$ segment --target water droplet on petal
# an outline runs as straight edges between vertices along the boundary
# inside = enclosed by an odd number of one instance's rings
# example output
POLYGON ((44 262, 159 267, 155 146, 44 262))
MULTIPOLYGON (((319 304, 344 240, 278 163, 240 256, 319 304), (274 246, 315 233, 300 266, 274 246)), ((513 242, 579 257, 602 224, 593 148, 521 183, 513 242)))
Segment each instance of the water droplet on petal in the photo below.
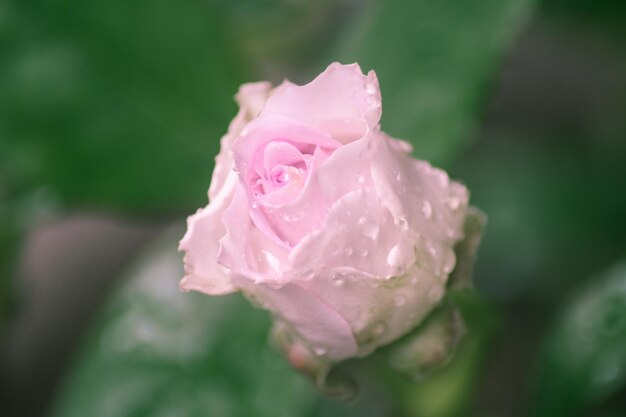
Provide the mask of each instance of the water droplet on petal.
POLYGON ((364 184, 365 180, 364 176, 361 174, 357 174, 356 177, 356 181, 360 184, 364 184))
POLYGON ((424 200, 422 204, 422 212, 423 214, 426 219, 430 219, 432 216, 432 206, 428 200, 424 200))
POLYGON ((367 221, 364 225, 363 232, 364 235, 372 239, 376 238, 380 230, 380 229, 379 225, 371 221, 367 221))
POLYGON ((456 257, 454 251, 450 250, 447 250, 444 255, 443 268, 443 273, 448 274, 453 270, 456 263, 456 257))
POLYGON ((326 349, 322 347, 315 347, 314 350, 315 354, 319 356, 326 354, 326 349))
POLYGON ((439 300, 443 294, 443 289, 442 287, 438 285, 434 285, 428 292, 427 296, 431 301, 435 302, 439 301, 439 300))
POLYGON ((304 280, 312 280, 315 275, 315 273, 313 269, 306 269, 300 273, 300 278, 304 280))
POLYGON ((442 188, 448 187, 449 183, 449 178, 447 174, 442 170, 438 169, 434 169, 434 173, 441 187, 444 187, 442 188))
POLYGON ((365 248, 363 247, 359 249, 359 252, 360 256, 365 257, 368 255, 368 250, 365 248))
POLYGON ((365 217, 360 217, 358 221, 358 223, 362 225, 366 224, 367 220, 365 217))
POLYGON ((384 324, 380 323, 378 323, 372 328, 372 332, 375 336, 379 336, 380 335, 384 332, 386 328, 384 324))
POLYGON ((258 208, 259 204, 260 203, 256 200, 254 200, 251 205, 253 209, 254 207, 255 209, 258 208))
POLYGON ((436 247, 431 244, 428 244, 427 249, 428 252, 434 259, 437 255, 437 251, 436 247))
POLYGON ((459 198, 455 196, 452 196, 448 201, 448 206, 449 206, 451 210, 455 211, 459 209, 461 203, 459 198))
POLYGON ((346 256, 351 256, 353 253, 353 248, 350 246, 346 246, 343 251, 346 256))
POLYGON ((387 256, 387 262, 391 267, 395 267, 399 266, 401 260, 401 256, 400 249, 398 245, 395 245, 389 252, 387 256))
POLYGON ((400 225, 404 230, 408 230, 409 227, 408 222, 405 216, 400 216, 395 222, 395 224, 400 225))

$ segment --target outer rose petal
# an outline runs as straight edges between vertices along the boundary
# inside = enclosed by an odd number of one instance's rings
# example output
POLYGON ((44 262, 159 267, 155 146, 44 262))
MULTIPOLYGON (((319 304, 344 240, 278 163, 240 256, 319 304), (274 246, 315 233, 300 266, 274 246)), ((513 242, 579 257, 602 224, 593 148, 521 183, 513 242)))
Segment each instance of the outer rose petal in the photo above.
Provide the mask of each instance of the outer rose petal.
POLYGON ((232 199, 234 190, 238 183, 238 179, 235 173, 231 171, 224 184, 208 206, 188 218, 188 229, 179 246, 179 250, 186 251, 184 259, 185 275, 180 284, 180 289, 186 291, 195 290, 211 295, 227 294, 236 290, 231 281, 231 271, 217 263, 217 258, 220 247, 219 238, 226 234, 226 228, 222 220, 224 214, 232 199))
POLYGON ((321 74, 307 85, 299 86, 286 81, 274 90, 260 115, 277 114, 291 118, 320 131, 330 134, 335 140, 345 144, 365 136, 369 130, 376 129, 381 115, 381 107, 380 90, 375 72, 371 71, 365 77, 358 64, 344 65, 333 63, 321 74))
POLYGON ((220 139, 220 151, 216 159, 215 167, 213 172, 209 189, 209 199, 212 200, 221 188, 230 172, 232 171, 234 164, 229 154, 233 144, 245 125, 258 116, 261 111, 270 92, 272 85, 268 82, 256 82, 242 85, 239 90, 235 98, 240 107, 239 112, 229 125, 228 132, 220 139))
POLYGON ((417 242, 414 235, 395 222, 389 210, 381 204, 374 187, 348 193, 333 205, 326 223, 321 229, 304 239, 291 253, 292 267, 301 276, 314 275, 311 279, 303 280, 298 283, 313 295, 323 300, 350 324, 359 344, 359 354, 364 355, 402 335, 419 323, 439 301, 446 281, 415 264, 415 249, 417 242))
POLYGON ((240 106, 240 111, 230 125, 228 131, 220 140, 221 147, 212 176, 209 192, 210 204, 204 209, 199 210, 196 214, 188 218, 188 229, 178 248, 186 252, 184 260, 185 266, 185 276, 180 284, 180 288, 185 291, 196 290, 212 295, 226 294, 235 291, 230 279, 231 271, 217 263, 219 247, 219 239, 226 234, 226 229, 221 218, 231 202, 238 179, 232 168, 234 164, 229 154, 233 143, 245 125, 259 114, 270 91, 271 84, 266 82, 243 84, 235 98, 240 106))
POLYGON ((451 181, 445 172, 431 166, 428 162, 416 160, 406 154, 406 147, 403 142, 383 136, 384 140, 379 141, 370 167, 372 180, 382 203, 390 210, 394 218, 408 230, 418 236, 416 250, 418 256, 417 263, 444 280, 454 267, 455 260, 453 248, 456 242, 462 238, 464 221, 467 210, 469 194, 466 188, 458 182, 451 181))
POLYGON ((283 320, 292 328, 313 348, 318 352, 322 353, 331 360, 338 361, 355 356, 358 352, 357 345, 350 326, 342 316, 324 300, 296 284, 288 284, 280 288, 275 288, 262 284, 254 284, 244 279, 237 279, 237 285, 242 288, 246 295, 261 303, 263 307, 272 311, 279 318, 283 320))
POLYGON ((228 231, 220 241, 221 250, 218 256, 218 262, 238 274, 246 277, 254 282, 281 285, 285 283, 282 278, 288 251, 280 245, 276 243, 254 224, 249 215, 249 201, 246 193, 242 186, 238 185, 234 198, 230 206, 223 216, 222 221, 228 231))

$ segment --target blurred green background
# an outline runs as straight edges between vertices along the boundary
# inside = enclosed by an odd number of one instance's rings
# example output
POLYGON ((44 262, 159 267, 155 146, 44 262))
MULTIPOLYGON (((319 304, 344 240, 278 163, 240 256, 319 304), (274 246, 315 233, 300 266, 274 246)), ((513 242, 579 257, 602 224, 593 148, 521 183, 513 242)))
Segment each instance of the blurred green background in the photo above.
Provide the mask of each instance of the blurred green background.
POLYGON ((560 0, 377 1, 341 0, 91 0, 3 0, 0 5, 0 403, 3 416, 272 416, 435 416, 626 416, 626 6, 622 1, 560 0), (295 374, 266 341, 270 318, 237 296, 214 298, 177 292, 183 264, 175 246, 184 231, 184 217, 204 205, 218 140, 237 110, 232 98, 240 83, 264 79, 306 82, 335 60, 377 70, 383 95, 383 130, 414 143, 415 156, 447 169, 472 190, 472 201, 490 216, 475 270, 476 287, 484 300, 466 312, 471 329, 451 364, 417 386, 390 375, 363 375, 363 394, 349 405, 322 398, 304 378, 295 374))

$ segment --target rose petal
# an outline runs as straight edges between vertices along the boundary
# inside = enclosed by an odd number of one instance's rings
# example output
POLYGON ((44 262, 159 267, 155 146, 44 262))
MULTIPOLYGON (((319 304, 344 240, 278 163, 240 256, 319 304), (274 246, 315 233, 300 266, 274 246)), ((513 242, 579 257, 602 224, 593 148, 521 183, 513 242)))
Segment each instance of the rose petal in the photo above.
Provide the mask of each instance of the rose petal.
POLYGON ((283 285, 283 270, 286 265, 287 249, 280 241, 276 242, 271 235, 259 228, 250 218, 249 213, 248 197, 242 186, 238 185, 230 207, 224 212, 222 219, 226 229, 226 233, 219 241, 220 249, 217 259, 218 263, 228 268, 237 274, 245 277, 254 282, 261 283, 270 283, 274 285, 283 285))
POLYGON ((286 81, 276 89, 268 99, 261 115, 276 114, 286 116, 330 135, 336 140, 344 144, 359 139, 377 127, 381 114, 380 90, 375 72, 370 71, 367 76, 363 74, 358 64, 344 65, 333 63, 321 74, 311 82, 303 86, 299 86, 286 81))
POLYGON ((267 82, 252 83, 246 84, 241 86, 235 98, 240 107, 239 112, 230 124, 227 133, 220 139, 220 151, 215 159, 216 163, 212 175, 209 191, 209 199, 213 199, 222 187, 234 165, 230 152, 232 145, 246 124, 259 115, 271 88, 271 84, 267 82))
POLYGON ((464 220, 467 209, 469 194, 466 188, 459 183, 450 180, 445 172, 432 166, 427 162, 413 159, 406 154, 400 142, 379 134, 384 138, 377 143, 371 165, 371 176, 381 202, 388 207, 397 223, 402 224, 406 230, 419 235, 418 245, 416 249, 418 256, 417 262, 423 265, 436 275, 445 279, 454 266, 454 257, 453 246, 462 238, 464 220))
POLYGON ((188 218, 188 229, 179 246, 179 250, 186 251, 184 259, 185 275, 180 284, 180 288, 185 291, 196 290, 211 295, 227 294, 236 290, 232 284, 230 271, 217 263, 217 259, 220 246, 219 239, 226 234, 226 228, 222 220, 223 215, 230 204, 233 197, 234 190, 238 183, 237 175, 231 171, 225 182, 207 207, 188 218))
POLYGON ((372 188, 354 190, 341 198, 330 208, 327 220, 320 228, 304 238, 292 251, 289 256, 293 270, 313 269, 318 274, 327 274, 330 269, 341 267, 348 267, 382 279, 398 275, 403 271, 399 268, 407 268, 415 262, 414 252, 415 238, 395 222, 391 212, 380 203, 376 190, 372 188))
POLYGON ((376 348, 397 338, 418 324, 439 302, 445 285, 445 280, 416 263, 415 254, 417 239, 400 224, 396 224, 389 210, 381 204, 375 188, 355 190, 345 195, 332 207, 326 224, 318 231, 308 236, 292 251, 290 258, 292 269, 297 275, 305 278, 298 280, 295 276, 290 279, 322 300, 349 322, 359 344, 359 354, 364 355, 376 348))
POLYGON ((359 356, 363 356, 403 335, 421 322, 440 301, 443 295, 445 283, 431 273, 414 265, 403 275, 388 281, 382 281, 366 273, 349 268, 341 268, 331 269, 326 275, 319 275, 310 280, 303 281, 299 284, 307 291, 325 302, 330 308, 343 317, 350 325, 359 346, 359 356))
POLYGON ((278 289, 262 284, 254 284, 241 280, 237 282, 243 289, 245 294, 252 294, 254 299, 262 304, 264 308, 270 309, 275 315, 284 320, 317 352, 332 360, 337 361, 354 356, 357 352, 357 346, 351 328, 344 318, 334 309, 330 307, 321 299, 310 292, 295 284, 288 284, 278 289))

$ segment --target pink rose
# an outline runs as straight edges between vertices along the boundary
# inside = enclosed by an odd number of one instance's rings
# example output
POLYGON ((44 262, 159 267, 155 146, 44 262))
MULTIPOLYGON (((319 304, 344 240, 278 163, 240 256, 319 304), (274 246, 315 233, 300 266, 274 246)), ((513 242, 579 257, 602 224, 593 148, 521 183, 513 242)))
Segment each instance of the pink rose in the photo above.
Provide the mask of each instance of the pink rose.
POLYGON ((455 265, 454 245, 461 239, 469 192, 463 185, 449 180, 446 173, 410 156, 411 146, 380 131, 381 99, 377 76, 372 70, 365 76, 358 65, 333 64, 308 85, 299 86, 286 81, 274 88, 265 82, 242 85, 236 98, 241 108, 223 139, 209 190, 210 204, 189 218, 187 233, 179 245, 185 254, 185 274, 180 288, 216 295, 240 291, 268 310, 308 348, 332 362, 363 355, 402 336, 417 326, 442 299, 448 276, 455 265))

